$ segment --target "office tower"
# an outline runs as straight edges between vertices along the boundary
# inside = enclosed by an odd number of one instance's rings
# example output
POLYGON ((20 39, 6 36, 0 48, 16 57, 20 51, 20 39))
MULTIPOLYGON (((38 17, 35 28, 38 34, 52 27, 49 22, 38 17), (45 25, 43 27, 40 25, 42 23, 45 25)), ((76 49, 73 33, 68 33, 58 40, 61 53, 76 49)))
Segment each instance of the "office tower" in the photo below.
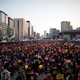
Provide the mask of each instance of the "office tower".
POLYGON ((27 24, 28 24, 26 20, 26 37, 28 40, 28 28, 27 24))
POLYGON ((47 36, 47 32, 45 30, 44 32, 44 38, 48 37, 47 36))
POLYGON ((14 22, 15 32, 15 40, 19 40, 27 38, 27 25, 26 27, 27 24, 25 19, 23 18, 14 18, 14 22))
POLYGON ((33 39, 34 36, 34 26, 32 26, 31 31, 31 35, 33 39))
POLYGON ((7 34, 10 35, 14 35, 14 31, 13 20, 11 17, 8 17, 8 23, 7 34))
POLYGON ((36 32, 34 30, 33 35, 35 39, 36 36, 36 32))
POLYGON ((80 27, 77 27, 76 30, 80 30, 80 27))
POLYGON ((1 27, 0 28, 0 36, 4 35, 3 34, 3 31, 1 27))
POLYGON ((50 34, 48 33, 46 33, 46 38, 50 38, 50 34))
POLYGON ((40 39, 40 33, 37 33, 36 36, 37 39, 40 39))
POLYGON ((50 28, 50 38, 53 39, 58 38, 58 36, 59 30, 58 30, 55 28, 50 28))
POLYGON ((2 34, 3 36, 7 34, 8 21, 8 16, 5 12, 1 11, 0 12, 0 28, 2 32, 2 34))
POLYGON ((28 37, 29 39, 33 37, 33 26, 32 26, 30 21, 27 21, 28 33, 28 37))
POLYGON ((70 30, 72 30, 72 25, 71 27, 70 22, 66 21, 62 21, 61 24, 61 31, 70 30))
POLYGON ((30 21, 25 21, 27 22, 28 32, 28 38, 30 38, 30 21))

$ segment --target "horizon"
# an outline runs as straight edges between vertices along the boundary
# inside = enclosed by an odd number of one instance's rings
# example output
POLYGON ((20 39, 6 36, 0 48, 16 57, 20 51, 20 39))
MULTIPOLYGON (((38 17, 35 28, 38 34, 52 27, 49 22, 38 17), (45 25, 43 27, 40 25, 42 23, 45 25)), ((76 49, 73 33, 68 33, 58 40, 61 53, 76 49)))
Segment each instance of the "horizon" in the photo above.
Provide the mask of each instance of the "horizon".
POLYGON ((64 0, 66 1, 62 0, 33 0, 35 1, 31 0, 13 0, 15 1, 8 0, 4 1, 6 0, 0 0, 0 10, 6 13, 6 15, 7 13, 9 17, 14 18, 23 18, 28 21, 28 19, 31 23, 33 27, 34 25, 34 31, 35 31, 41 34, 41 35, 44 34, 45 29, 48 33, 51 27, 52 28, 56 28, 57 30, 61 30, 61 22, 64 21, 68 21, 71 23, 69 24, 73 26, 73 29, 77 29, 75 28, 80 27, 80 8, 79 10, 80 4, 80 0, 64 0))

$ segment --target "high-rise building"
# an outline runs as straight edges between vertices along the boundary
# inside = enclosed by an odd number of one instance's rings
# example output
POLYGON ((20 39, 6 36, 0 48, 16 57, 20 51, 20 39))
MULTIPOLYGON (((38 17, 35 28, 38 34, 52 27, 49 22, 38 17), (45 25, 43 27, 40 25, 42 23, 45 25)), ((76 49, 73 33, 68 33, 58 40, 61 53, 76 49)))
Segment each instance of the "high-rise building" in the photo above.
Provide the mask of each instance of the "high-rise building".
POLYGON ((37 39, 40 39, 40 33, 37 33, 36 36, 37 39))
POLYGON ((32 34, 31 32, 32 37, 34 37, 34 26, 32 26, 31 30, 32 34))
POLYGON ((71 27, 70 22, 66 21, 62 21, 61 24, 61 31, 70 30, 72 30, 72 25, 71 27))
POLYGON ((50 38, 50 34, 48 33, 46 33, 46 38, 50 38))
POLYGON ((30 21, 27 21, 28 33, 28 38, 32 38, 33 36, 33 26, 32 26, 30 21))
POLYGON ((27 31, 26 35, 27 33, 26 38, 28 38, 28 25, 27 27, 28 24, 26 20, 26 33, 27 31))
POLYGON ((10 35, 14 35, 14 31, 13 20, 11 17, 8 17, 8 23, 7 34, 10 35))
POLYGON ((55 28, 50 28, 50 38, 53 39, 60 37, 58 36, 59 30, 58 30, 55 28))
POLYGON ((28 32, 28 38, 30 38, 30 21, 25 21, 27 22, 28 32))
POLYGON ((1 34, 6 35, 7 33, 8 21, 8 16, 5 12, 1 11, 0 12, 0 29, 1 29, 3 33, 1 34))
POLYGON ((44 32, 44 38, 48 37, 47 36, 47 32, 45 30, 44 32))
POLYGON ((80 27, 77 27, 76 30, 80 30, 80 27))
POLYGON ((26 27, 27 24, 25 19, 23 18, 14 18, 14 22, 15 32, 15 40, 20 40, 26 38, 27 38, 27 25, 26 27))
POLYGON ((33 35, 35 39, 36 36, 36 32, 34 30, 33 35))
POLYGON ((1 27, 0 29, 0 36, 4 35, 3 34, 3 31, 1 27))

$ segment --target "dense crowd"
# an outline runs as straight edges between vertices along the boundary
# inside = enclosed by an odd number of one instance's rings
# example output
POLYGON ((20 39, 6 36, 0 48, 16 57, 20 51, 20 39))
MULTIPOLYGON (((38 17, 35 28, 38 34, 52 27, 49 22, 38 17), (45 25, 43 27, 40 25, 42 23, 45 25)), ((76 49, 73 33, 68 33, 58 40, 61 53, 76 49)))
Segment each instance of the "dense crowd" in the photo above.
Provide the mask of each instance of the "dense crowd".
POLYGON ((79 45, 80 43, 70 42, 66 41, 68 42, 54 41, 56 42, 52 41, 29 41, 31 42, 15 43, 10 43, 0 44, 0 74, 1 80, 3 80, 4 76, 3 75, 5 72, 8 73, 8 80, 11 80, 12 76, 18 71, 18 74, 15 80, 80 80, 80 45, 79 45))

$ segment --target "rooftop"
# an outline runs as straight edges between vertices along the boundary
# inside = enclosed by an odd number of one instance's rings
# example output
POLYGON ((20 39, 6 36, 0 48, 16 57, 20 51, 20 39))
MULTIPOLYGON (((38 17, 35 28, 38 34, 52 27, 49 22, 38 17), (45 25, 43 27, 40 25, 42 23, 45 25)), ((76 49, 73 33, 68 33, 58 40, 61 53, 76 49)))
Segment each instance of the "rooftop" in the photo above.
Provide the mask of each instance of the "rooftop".
POLYGON ((6 13, 0 10, 0 13, 5 13, 3 14, 8 15, 6 13))

